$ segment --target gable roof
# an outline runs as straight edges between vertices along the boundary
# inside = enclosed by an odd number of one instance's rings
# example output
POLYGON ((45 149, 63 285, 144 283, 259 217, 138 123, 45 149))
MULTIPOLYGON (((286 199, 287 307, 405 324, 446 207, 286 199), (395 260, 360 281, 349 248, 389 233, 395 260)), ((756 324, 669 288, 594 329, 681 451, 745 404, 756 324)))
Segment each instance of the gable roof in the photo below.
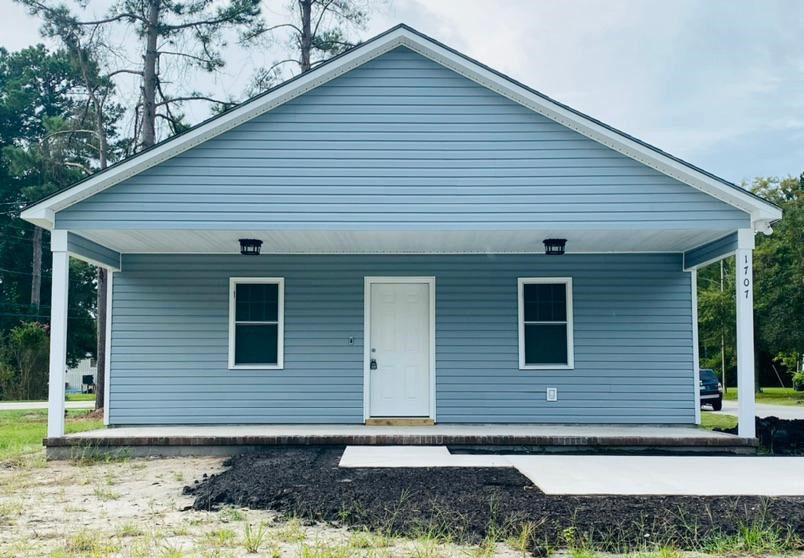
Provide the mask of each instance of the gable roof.
POLYGON ((397 47, 404 46, 465 77, 603 145, 750 214, 754 229, 768 231, 770 223, 781 218, 781 210, 773 204, 734 184, 669 154, 626 133, 622 132, 553 99, 405 25, 401 24, 331 59, 312 70, 284 82, 250 99, 183 132, 115 164, 41 200, 25 209, 21 215, 23 219, 49 229, 54 227, 55 213, 181 153, 299 96, 397 47))

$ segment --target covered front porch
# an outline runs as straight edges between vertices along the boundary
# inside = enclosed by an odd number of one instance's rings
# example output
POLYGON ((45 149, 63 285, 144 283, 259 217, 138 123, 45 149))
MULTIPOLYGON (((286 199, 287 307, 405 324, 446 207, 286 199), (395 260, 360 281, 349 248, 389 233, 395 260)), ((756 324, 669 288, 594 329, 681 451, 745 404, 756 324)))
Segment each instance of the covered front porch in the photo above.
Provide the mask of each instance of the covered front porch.
MULTIPOLYGON (((733 253, 743 265, 738 288, 739 438, 754 438, 754 387, 751 264, 754 230, 741 229, 725 236, 719 231, 633 231, 629 234, 533 231, 516 235, 490 232, 378 234, 355 254, 325 253, 320 235, 301 231, 285 234, 285 245, 275 233, 246 232, 176 233, 143 230, 128 236, 104 231, 54 231, 53 324, 48 445, 56 447, 124 440, 137 444, 178 437, 183 445, 198 445, 197 438, 230 447, 232 439, 279 440, 296 437, 306 443, 353 443, 354 437, 379 443, 454 443, 553 445, 551 429, 570 422, 558 445, 621 446, 751 446, 726 435, 715 435, 686 427, 701 422, 698 388, 696 269, 733 253), (370 353, 364 343, 368 278, 431 277, 434 340, 430 416, 437 426, 382 431, 359 425, 371 417, 367 402, 370 353), (65 341, 68 257, 77 257, 110 270, 106 422, 115 429, 87 437, 63 438, 65 341), (247 370, 226 364, 226 344, 231 343, 229 294, 233 277, 281 277, 284 291, 283 362, 273 370, 247 370), (571 278, 574 319, 567 320, 574 341, 572 366, 529 369, 517 360, 517 281, 523 277, 571 278), (523 237, 536 246, 538 237, 566 237, 567 253, 558 257, 524 250, 523 237), (233 254, 244 235, 265 238, 259 258, 233 254), (584 422, 604 431, 608 424, 627 424, 625 434, 583 434, 584 422), (461 251, 459 242, 476 245, 482 237, 492 244, 488 253, 461 251), (229 424, 255 424, 234 437, 226 433, 229 424), (191 254, 172 253, 192 236, 191 254), (460 427, 480 422, 495 423, 482 427, 460 427), (381 251, 393 237, 390 255, 381 251), (550 400, 549 388, 557 390, 557 400, 550 400), (444 253, 430 253, 437 242, 444 253), (614 250, 602 253, 604 240, 614 250)), ((344 233, 329 242, 354 242, 363 235, 344 233)))

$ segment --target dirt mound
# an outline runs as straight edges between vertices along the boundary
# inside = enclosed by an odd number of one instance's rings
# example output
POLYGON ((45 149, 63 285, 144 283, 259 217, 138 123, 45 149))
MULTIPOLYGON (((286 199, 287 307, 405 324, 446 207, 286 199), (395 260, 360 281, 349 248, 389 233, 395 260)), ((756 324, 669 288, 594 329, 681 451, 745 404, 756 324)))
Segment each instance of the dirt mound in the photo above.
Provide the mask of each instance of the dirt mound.
MULTIPOLYGON (((787 420, 774 417, 761 418, 756 417, 756 434, 762 451, 778 455, 804 455, 804 420, 787 420)), ((737 427, 729 429, 717 429, 723 432, 737 435, 737 427)))
POLYGON ((650 540, 692 549, 714 534, 733 534, 742 526, 758 524, 792 530, 804 537, 804 498, 559 496, 546 495, 515 469, 501 468, 338 468, 343 448, 278 448, 261 454, 237 457, 227 462, 228 470, 185 489, 185 493, 195 494, 194 509, 207 510, 229 505, 272 510, 309 519, 382 530, 401 535, 433 534, 447 536, 462 542, 478 543, 493 531, 496 536, 521 533, 522 524, 532 521, 531 547, 564 546, 578 540, 617 550, 640 547, 650 540))

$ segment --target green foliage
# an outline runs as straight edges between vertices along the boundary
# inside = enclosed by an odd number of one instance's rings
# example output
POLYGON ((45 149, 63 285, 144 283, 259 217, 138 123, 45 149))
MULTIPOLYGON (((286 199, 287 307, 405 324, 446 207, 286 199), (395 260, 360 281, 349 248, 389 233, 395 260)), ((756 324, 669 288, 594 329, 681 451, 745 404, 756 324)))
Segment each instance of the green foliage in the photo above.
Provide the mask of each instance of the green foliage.
POLYGON ((49 341, 47 326, 37 322, 25 322, 6 333, 0 342, 0 399, 14 399, 18 400, 45 399, 47 395, 48 361, 49 341))
MULTIPOLYGON (((42 439, 46 436, 47 428, 47 410, 19 410, 17 411, 0 411, 0 462, 10 459, 17 459, 22 455, 42 450, 42 439)), ((103 428, 103 420, 90 419, 86 418, 87 411, 67 411, 66 433, 71 433, 103 428)))
MULTIPOLYGON (((49 305, 51 260, 48 248, 49 233, 34 234, 34 227, 20 219, 17 214, 27 204, 66 186, 86 175, 94 166, 96 147, 89 136, 74 131, 83 128, 87 117, 81 98, 82 78, 73 58, 63 51, 50 51, 41 45, 10 53, 0 48, 0 338, 24 321, 49 322, 49 305), (39 306, 32 304, 32 262, 34 245, 41 247, 42 261, 41 302, 39 306)), ((87 264, 77 263, 71 269, 70 280, 68 343, 68 360, 72 364, 87 354, 95 353, 94 312, 95 285, 94 274, 87 264)))
POLYGON ((764 349, 773 355, 801 351, 804 346, 804 172, 800 177, 783 179, 771 178, 754 180, 752 191, 780 206, 784 213, 783 220, 773 225, 774 231, 770 236, 758 235, 754 258, 755 288, 755 308, 759 341, 764 349))
MULTIPOLYGON (((798 178, 756 178, 751 189, 757 194, 782 207, 784 215, 783 220, 773 225, 774 231, 771 236, 757 235, 754 256, 754 294, 756 349, 758 353, 770 356, 759 361, 779 363, 791 375, 796 371, 804 341, 804 174, 798 178)), ((720 265, 716 263, 699 270, 698 281, 700 354, 702 367, 729 371, 735 368, 735 337, 734 262, 732 257, 724 261, 724 284, 721 292, 720 265), (726 362, 722 364, 720 355, 721 335, 726 342, 726 362)))

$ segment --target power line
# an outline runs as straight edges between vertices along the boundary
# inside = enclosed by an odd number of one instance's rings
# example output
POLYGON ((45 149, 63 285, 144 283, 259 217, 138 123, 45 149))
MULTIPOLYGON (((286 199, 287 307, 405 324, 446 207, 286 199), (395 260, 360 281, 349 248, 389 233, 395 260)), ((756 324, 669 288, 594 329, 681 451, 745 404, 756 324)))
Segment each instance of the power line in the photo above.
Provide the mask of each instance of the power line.
MULTIPOLYGON (((0 316, 11 317, 36 318, 40 318, 46 320, 50 320, 50 316, 48 315, 22 314, 24 313, 0 313, 0 316)), ((95 318, 88 316, 68 316, 68 319, 79 320, 95 320, 95 318)))
MULTIPOLYGON (((5 273, 7 273, 19 275, 32 276, 33 274, 34 273, 16 271, 3 268, 0 268, 0 272, 5 273)), ((41 276, 44 277, 51 277, 51 273, 42 273, 41 276)))

